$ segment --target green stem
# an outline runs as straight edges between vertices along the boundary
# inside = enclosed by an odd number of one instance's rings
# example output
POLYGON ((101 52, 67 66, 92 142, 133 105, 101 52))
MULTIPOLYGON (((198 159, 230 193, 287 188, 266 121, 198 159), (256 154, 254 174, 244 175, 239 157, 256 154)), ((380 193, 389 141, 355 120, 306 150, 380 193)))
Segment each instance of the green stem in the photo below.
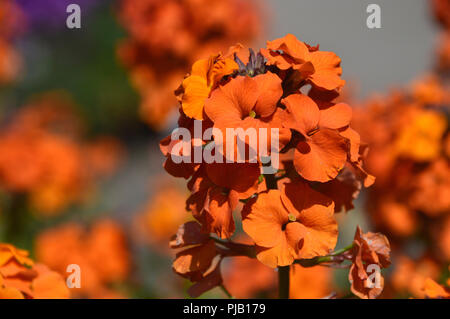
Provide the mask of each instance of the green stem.
POLYGON ((226 294, 229 299, 234 299, 234 298, 231 294, 226 288, 223 284, 220 286, 220 287, 225 294, 226 294))
POLYGON ((279 290, 279 299, 289 299, 290 276, 290 266, 282 266, 278 267, 279 290))
POLYGON ((312 267, 318 265, 322 263, 327 263, 331 262, 336 261, 333 257, 339 256, 340 255, 352 249, 354 245, 353 243, 341 249, 335 251, 329 255, 316 257, 309 259, 300 259, 295 261, 294 263, 299 264, 304 267, 312 267))
POLYGON ((332 256, 336 256, 341 254, 352 249, 354 245, 354 243, 351 243, 351 244, 341 249, 335 251, 331 254, 329 255, 332 256))

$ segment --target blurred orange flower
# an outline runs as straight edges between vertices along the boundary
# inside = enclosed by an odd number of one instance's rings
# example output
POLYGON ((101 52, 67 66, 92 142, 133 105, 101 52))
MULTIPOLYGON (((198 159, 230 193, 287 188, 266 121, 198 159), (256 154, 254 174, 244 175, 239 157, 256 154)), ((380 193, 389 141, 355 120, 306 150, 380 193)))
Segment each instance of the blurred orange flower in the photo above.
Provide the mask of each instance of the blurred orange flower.
MULTIPOLYGON (((225 50, 230 43, 241 42, 246 44, 254 40, 260 35, 262 19, 259 6, 255 1, 239 0, 189 0, 175 1, 143 0, 139 1, 121 0, 117 9, 119 21, 129 33, 129 37, 119 45, 118 52, 119 57, 130 71, 133 84, 142 97, 140 112, 143 119, 155 129, 160 129, 166 126, 169 117, 176 108, 176 101, 172 92, 177 88, 179 80, 197 59, 208 57, 215 52, 225 50)), ((187 93, 184 97, 183 106, 188 115, 197 118, 202 118, 203 101, 208 95, 211 85, 214 85, 214 73, 220 72, 224 75, 236 68, 234 60, 222 60, 216 55, 211 58, 199 61, 193 66, 191 75, 185 79, 183 86, 187 93), (192 100, 192 95, 202 98, 192 100)))
POLYGON ((13 246, 8 244, 0 243, 0 299, 66 299, 70 297, 70 293, 62 276, 56 272, 52 271, 46 266, 42 264, 35 264, 28 256, 28 252, 24 250, 18 249, 13 246))
POLYGON ((428 257, 425 257, 415 261, 405 256, 400 256, 396 261, 394 271, 391 278, 390 283, 396 292, 404 293, 408 293, 417 298, 425 298, 425 293, 423 289, 427 280, 428 279, 437 280, 440 272, 438 264, 433 260, 428 257))
POLYGON ((22 60, 20 55, 13 46, 13 39, 22 31, 25 19, 25 18, 19 6, 12 0, 1 0, 0 3, 0 85, 6 84, 11 82, 17 78, 22 66, 22 60))
POLYGON ((186 221, 188 217, 185 210, 185 198, 184 193, 179 190, 175 185, 159 187, 156 193, 147 203, 138 215, 135 221, 135 226, 141 236, 142 234, 155 248, 164 252, 167 252, 168 247, 167 242, 178 229, 179 225, 186 221))
POLYGON ((108 285, 115 282, 119 282, 126 279, 130 270, 130 258, 125 236, 121 227, 115 222, 111 220, 101 220, 93 224, 89 231, 88 231, 78 224, 72 223, 60 226, 56 228, 47 230, 42 233, 37 237, 35 246, 37 259, 43 262, 62 274, 67 275, 67 269, 68 265, 75 264, 79 265, 81 272, 81 287, 72 289, 74 295, 80 297, 99 297, 104 293, 109 293, 108 285))
POLYGON ((330 295, 333 291, 333 273, 331 268, 321 266, 317 266, 305 268, 299 265, 293 265, 290 271, 291 275, 290 280, 290 298, 295 299, 315 299, 324 298, 330 295))
POLYGON ((74 112, 74 106, 72 100, 66 94, 58 92, 48 92, 33 98, 12 117, 9 123, 0 129, 0 186, 12 193, 25 193, 30 204, 39 215, 46 216, 53 216, 62 212, 67 206, 84 201, 87 197, 88 191, 92 189, 95 179, 111 173, 116 169, 123 151, 118 141, 105 137, 92 143, 86 142, 82 139, 82 126, 79 118, 74 112))
POLYGON ((423 290, 426 298, 430 298, 437 299, 435 298, 444 299, 442 298, 450 299, 450 289, 446 287, 444 287, 440 285, 433 280, 429 278, 428 277, 425 281, 423 290))

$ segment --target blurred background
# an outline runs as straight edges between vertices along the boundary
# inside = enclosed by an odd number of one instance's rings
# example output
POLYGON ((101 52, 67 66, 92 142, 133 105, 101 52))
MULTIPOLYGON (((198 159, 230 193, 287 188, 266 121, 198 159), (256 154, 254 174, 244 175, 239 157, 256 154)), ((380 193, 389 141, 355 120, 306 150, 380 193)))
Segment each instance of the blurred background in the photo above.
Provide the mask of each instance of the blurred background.
MULTIPOLYGON (((342 59, 343 77, 348 83, 343 95, 356 107, 364 106, 366 99, 378 94, 386 94, 393 88, 407 87, 417 78, 432 71, 436 62, 435 54, 442 28, 435 20, 430 2, 423 0, 380 0, 382 29, 368 29, 366 7, 375 1, 357 0, 173 1, 91 0, 0 0, 0 242, 7 242, 30 251, 34 258, 63 273, 68 263, 79 263, 89 276, 90 284, 79 293, 79 297, 88 298, 132 297, 161 298, 187 297, 185 291, 189 284, 171 272, 173 254, 168 247, 168 241, 179 225, 189 218, 183 207, 188 191, 183 182, 170 177, 162 168, 163 158, 158 144, 176 125, 176 101, 173 93, 195 60, 239 42, 261 47, 268 41, 292 32, 301 40, 313 45, 320 44, 320 50, 336 52, 342 59), (66 6, 76 2, 81 8, 81 29, 67 29, 66 6), (96 269, 99 261, 107 263, 106 269, 96 269)), ((274 296, 275 277, 266 269, 255 270, 256 266, 238 258, 225 268, 225 280, 235 296, 274 296), (249 272, 255 273, 262 285, 249 284, 247 288, 242 282, 249 272)), ((319 298, 335 291, 348 291, 347 270, 314 269, 297 274, 296 280, 304 289, 293 296, 319 298), (306 282, 312 276, 318 278, 313 284, 306 282)), ((342 247, 351 241, 357 224, 370 231, 372 223, 365 205, 368 195, 362 193, 353 212, 338 217, 342 226, 338 246, 342 247)), ((202 297, 225 297, 222 291, 215 289, 202 297)), ((435 263, 432 267, 437 275, 443 264, 435 263)), ((403 295, 394 289, 390 296, 403 295)))

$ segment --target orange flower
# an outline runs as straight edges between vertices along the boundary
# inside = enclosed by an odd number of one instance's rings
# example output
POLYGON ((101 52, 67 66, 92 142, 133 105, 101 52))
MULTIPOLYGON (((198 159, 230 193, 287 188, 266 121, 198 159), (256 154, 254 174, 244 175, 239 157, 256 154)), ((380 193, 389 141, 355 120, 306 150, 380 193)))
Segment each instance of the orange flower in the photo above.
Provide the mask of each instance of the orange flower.
POLYGON ((87 155, 89 159, 89 165, 95 175, 100 176, 106 176, 110 175, 116 171, 120 164, 124 156, 124 147, 118 139, 112 137, 106 136, 102 136, 97 138, 89 144, 86 148, 87 155))
MULTIPOLYGON (((206 102, 205 107, 205 112, 210 120, 214 123, 214 127, 221 130, 223 137, 223 145, 228 145, 227 136, 227 129, 242 129, 245 131, 249 128, 255 129, 257 133, 257 138, 256 145, 260 146, 259 137, 260 128, 266 128, 266 143, 264 144, 269 151, 271 148, 271 132, 270 128, 279 128, 279 134, 280 150, 290 140, 290 131, 282 128, 283 114, 283 110, 277 107, 277 105, 283 93, 281 83, 281 79, 274 73, 268 72, 254 77, 244 76, 239 76, 232 79, 227 83, 218 87, 206 102)), ((248 148, 252 148, 258 155, 260 148, 250 145, 251 141, 249 138, 241 142, 245 142, 248 148)), ((243 137, 236 136, 232 144, 237 150, 237 141, 243 137)), ((237 159, 237 151, 234 151, 235 156, 237 159)), ((228 149, 223 152, 229 152, 228 149)))
POLYGON ((415 112, 409 112, 409 115, 411 115, 410 122, 401 129, 398 135, 395 146, 399 155, 408 157, 418 161, 427 161, 432 160, 439 156, 441 149, 441 140, 447 128, 446 118, 441 114, 431 110, 418 110, 415 112))
POLYGON ((412 86, 412 93, 416 101, 420 103, 427 104, 441 105, 445 100, 445 95, 446 93, 444 88, 437 76, 431 74, 426 76, 421 79, 414 82, 412 86))
POLYGON ((416 176, 413 185, 413 191, 410 198, 410 205, 415 209, 419 210, 432 217, 440 216, 446 214, 450 211, 450 163, 445 158, 440 158, 434 162, 425 170, 416 176))
MULTIPOLYGON (((341 84, 339 63, 333 55, 305 45, 296 40, 282 45, 268 57, 249 49, 247 54, 239 45, 231 48, 228 57, 231 69, 219 58, 218 73, 213 73, 217 56, 196 63, 193 72, 202 76, 189 76, 177 92, 180 104, 178 126, 183 133, 190 132, 190 137, 177 140, 171 135, 161 141, 160 148, 166 158, 164 167, 169 174, 187 179, 190 192, 186 207, 198 222, 184 224, 177 241, 184 242, 183 237, 202 238, 191 242, 188 248, 178 253, 173 267, 177 273, 195 282, 190 295, 197 295, 222 283, 219 266, 224 257, 244 256, 257 259, 263 264, 272 268, 291 265, 296 259, 300 263, 320 263, 325 259, 343 263, 342 255, 328 256, 336 244, 338 232, 333 213, 353 208, 353 202, 363 185, 368 188, 375 179, 363 169, 363 162, 367 154, 367 146, 362 143, 358 133, 350 127, 352 112, 348 105, 335 102, 339 96, 338 88, 341 84), (230 239, 236 230, 234 210, 240 208, 239 201, 244 203, 241 213, 243 229, 255 241, 248 245, 234 242, 230 239), (213 155, 214 159, 201 157, 201 161, 193 162, 191 154, 199 154, 213 155), (295 62, 292 57, 302 50, 301 44, 307 52, 305 60, 298 56, 295 62), (188 97, 189 107, 184 99, 191 84, 196 93, 188 97), (269 175, 265 169, 269 164, 277 170, 269 175), (194 119, 201 121, 202 128, 200 133, 194 123, 194 119), (270 155, 271 163, 264 163, 266 155, 270 155), (273 138, 277 129, 279 134, 279 140, 273 138), (221 239, 208 237, 212 232, 221 239), (309 89, 308 96, 301 94, 309 89), (235 148, 223 150, 223 146, 235 148), (272 145, 274 139, 279 145, 272 145)), ((255 287, 250 282, 247 289, 255 287)))
POLYGON ((242 213, 243 217, 243 227, 245 231, 255 242, 258 247, 257 256, 258 260, 270 267, 291 265, 296 258, 310 258, 328 254, 335 246, 337 239, 337 224, 333 218, 334 204, 322 195, 309 188, 305 183, 300 182, 285 185, 284 193, 277 190, 272 190, 259 194, 257 199, 253 199, 245 205, 242 213), (291 195, 296 194, 305 194, 301 197, 291 195))
POLYGON ((261 49, 261 53, 268 59, 268 65, 274 65, 283 71, 291 68, 299 73, 302 80, 307 80, 317 87, 327 90, 332 90, 340 88, 345 85, 345 81, 340 78, 342 71, 340 64, 341 60, 337 55, 332 52, 318 51, 316 47, 311 47, 300 41, 293 34, 287 34, 285 37, 267 42, 267 49, 261 49))
POLYGON ((155 248, 158 249, 162 246, 165 253, 167 250, 167 241, 177 230, 180 224, 188 219, 185 210, 185 198, 183 193, 174 186, 167 186, 165 187, 161 187, 157 193, 150 199, 136 219, 136 227, 140 233, 142 233, 155 248))
POLYGON ((11 245, 0 243, 0 299, 64 299, 69 298, 70 294, 65 282, 59 274, 50 270, 47 266, 40 264, 35 264, 28 256, 28 251, 18 249, 11 245))
POLYGON ((285 125, 301 134, 303 138, 296 144, 294 163, 296 169, 299 174, 306 179, 312 181, 326 182, 335 178, 344 166, 347 160, 348 146, 348 139, 341 135, 338 129, 346 128, 350 123, 352 111, 348 105, 342 103, 334 105, 326 109, 320 110, 316 103, 308 96, 301 94, 292 94, 281 101, 287 108, 292 117, 285 125))
POLYGON ((227 238, 231 237, 235 230, 235 224, 232 213, 237 206, 239 199, 246 199, 256 192, 258 183, 258 178, 260 174, 258 165, 245 163, 223 164, 214 163, 205 166, 205 168, 199 169, 190 182, 189 187, 192 193, 187 202, 187 206, 195 218, 200 221, 205 232, 213 232, 222 238, 227 238), (237 172, 244 172, 242 178, 236 180, 234 177, 237 172))
POLYGON ((201 226, 195 222, 189 222, 182 225, 170 243, 171 248, 187 248, 176 253, 176 258, 173 264, 173 270, 178 274, 196 283, 187 290, 192 297, 197 297, 206 291, 222 284, 222 277, 220 271, 220 265, 221 261, 220 252, 217 248, 213 240, 209 239, 209 236, 201 231, 201 226))
POLYGON ((78 224, 67 224, 54 229, 47 230, 39 235, 36 241, 36 251, 37 259, 50 266, 62 274, 67 275, 66 269, 69 264, 76 264, 80 266, 82 272, 81 283, 81 288, 73 290, 78 296, 87 297, 100 293, 109 283, 117 282, 125 280, 128 275, 130 268, 130 259, 123 232, 119 225, 109 220, 102 220, 93 225, 89 233, 78 224))
POLYGON ((182 84, 184 91, 181 98, 182 109, 187 116, 199 120, 203 120, 203 110, 205 101, 209 96, 212 89, 218 82, 223 77, 232 73, 239 68, 234 60, 220 55, 216 55, 206 59, 199 60, 193 64, 190 76, 185 79, 182 84))
POLYGON ((12 117, 8 124, 0 128, 0 186, 10 193, 25 193, 27 202, 36 214, 42 216, 54 216, 60 213, 71 204, 83 202, 87 197, 88 192, 94 183, 94 179, 111 171, 117 163, 120 146, 114 141, 107 137, 103 137, 92 144, 86 142, 81 138, 82 126, 74 110, 75 106, 69 96, 60 92, 48 92, 35 97, 12 117))
POLYGON ((400 256, 397 261, 390 281, 395 291, 401 293, 407 292, 417 298, 424 298, 425 296, 424 287, 428 277, 436 281, 440 273, 439 265, 433 260, 427 257, 425 257, 415 261, 405 256, 400 256))
POLYGON ((380 295, 384 286, 384 280, 379 272, 379 268, 385 268, 390 265, 390 246, 386 237, 379 233, 371 233, 371 232, 363 234, 360 228, 357 227, 354 240, 353 255, 353 262, 349 272, 349 280, 351 284, 351 292, 360 298, 369 299, 373 299, 380 295), (375 282, 369 277, 371 271, 375 273, 375 282), (378 270, 368 268, 373 265, 379 267, 378 270))
POLYGON ((430 298, 434 299, 438 298, 439 299, 444 299, 442 298, 450 299, 450 289, 442 286, 437 283, 433 280, 429 278, 428 277, 425 281, 423 289, 426 298, 430 298))

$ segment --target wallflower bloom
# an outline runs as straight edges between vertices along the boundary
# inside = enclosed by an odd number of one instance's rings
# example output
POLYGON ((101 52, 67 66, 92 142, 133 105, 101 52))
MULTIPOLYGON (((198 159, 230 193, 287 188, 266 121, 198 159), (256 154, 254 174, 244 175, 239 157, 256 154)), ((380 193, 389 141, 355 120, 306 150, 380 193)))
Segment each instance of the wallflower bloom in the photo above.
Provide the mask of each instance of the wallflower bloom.
POLYGON ((274 65, 283 70, 293 69, 296 72, 298 72, 298 77, 302 80, 308 81, 317 87, 328 90, 332 90, 340 88, 345 85, 345 81, 340 78, 342 71, 340 64, 341 60, 335 53, 331 52, 319 51, 317 47, 311 47, 300 41, 292 34, 285 35, 285 37, 267 42, 267 48, 261 51, 268 61, 268 65, 274 65))
POLYGON ((352 113, 351 109, 347 104, 340 103, 323 110, 320 110, 316 103, 308 96, 296 93, 285 98, 282 102, 286 106, 288 111, 292 116, 293 121, 287 123, 288 127, 300 133, 304 138, 297 143, 295 151, 294 165, 301 176, 308 180, 313 181, 326 182, 335 178, 346 163, 349 150, 348 145, 349 141, 339 133, 338 129, 344 129, 349 125, 352 113))
MULTIPOLYGON (((341 86, 339 60, 334 54, 311 47, 289 35, 284 38, 268 43, 268 47, 257 52, 238 45, 230 48, 226 55, 219 54, 197 62, 176 93, 180 103, 178 129, 161 141, 160 148, 166 158, 164 167, 169 174, 186 179, 190 193, 185 206, 196 220, 183 224, 171 244, 172 248, 180 248, 173 264, 173 271, 195 283, 188 291, 194 297, 214 287, 227 285, 219 271, 224 258, 242 256, 256 259, 266 267, 279 268, 280 276, 290 276, 289 267, 296 262, 307 267, 325 262, 331 265, 346 261, 341 252, 333 255, 338 235, 338 226, 333 214, 350 210, 362 187, 369 187, 375 179, 363 169, 367 148, 350 125, 352 110, 347 104, 336 102, 341 86), (252 242, 243 244, 232 240, 232 236, 237 233, 236 220, 242 217, 242 227, 252 242), (176 139, 179 132, 183 139, 176 139), (233 214, 240 209, 242 214, 233 214)), ((286 298, 289 294, 289 286, 285 285, 281 297, 286 298)), ((248 293, 255 287, 250 281, 248 291, 236 293, 248 293)))
POLYGON ((182 86, 184 91, 182 95, 182 108, 185 114, 190 117, 199 120, 203 120, 203 115, 204 101, 208 98, 211 91, 217 84, 217 81, 223 77, 232 73, 239 68, 237 64, 233 59, 223 57, 219 55, 217 56, 211 56, 210 58, 197 61, 192 67, 191 74, 183 81, 182 86))
POLYGON ((266 193, 261 193, 256 200, 251 201, 243 208, 243 228, 255 242, 258 248, 257 257, 260 261, 270 267, 284 266, 292 264, 295 258, 310 258, 328 254, 335 246, 338 234, 337 225, 333 217, 334 211, 334 204, 322 195, 312 190, 304 183, 286 185, 284 194, 276 190, 270 190, 266 193), (291 194, 304 194, 306 198, 300 197, 291 197, 291 194))
POLYGON ((379 233, 362 233, 361 229, 358 227, 355 234, 353 253, 353 262, 349 274, 349 280, 351 284, 351 291, 360 298, 369 299, 374 299, 382 292, 384 285, 384 280, 380 273, 378 272, 380 268, 387 268, 390 264, 390 246, 386 237, 379 233), (378 271, 374 268, 369 270, 370 265, 374 265, 378 267, 378 271), (374 272, 375 277, 374 279, 370 278, 371 272, 374 272))
POLYGON ((8 244, 0 243, 0 299, 66 299, 70 297, 70 293, 62 276, 56 272, 52 271, 46 266, 42 264, 35 264, 28 256, 28 252, 17 248, 8 244))

